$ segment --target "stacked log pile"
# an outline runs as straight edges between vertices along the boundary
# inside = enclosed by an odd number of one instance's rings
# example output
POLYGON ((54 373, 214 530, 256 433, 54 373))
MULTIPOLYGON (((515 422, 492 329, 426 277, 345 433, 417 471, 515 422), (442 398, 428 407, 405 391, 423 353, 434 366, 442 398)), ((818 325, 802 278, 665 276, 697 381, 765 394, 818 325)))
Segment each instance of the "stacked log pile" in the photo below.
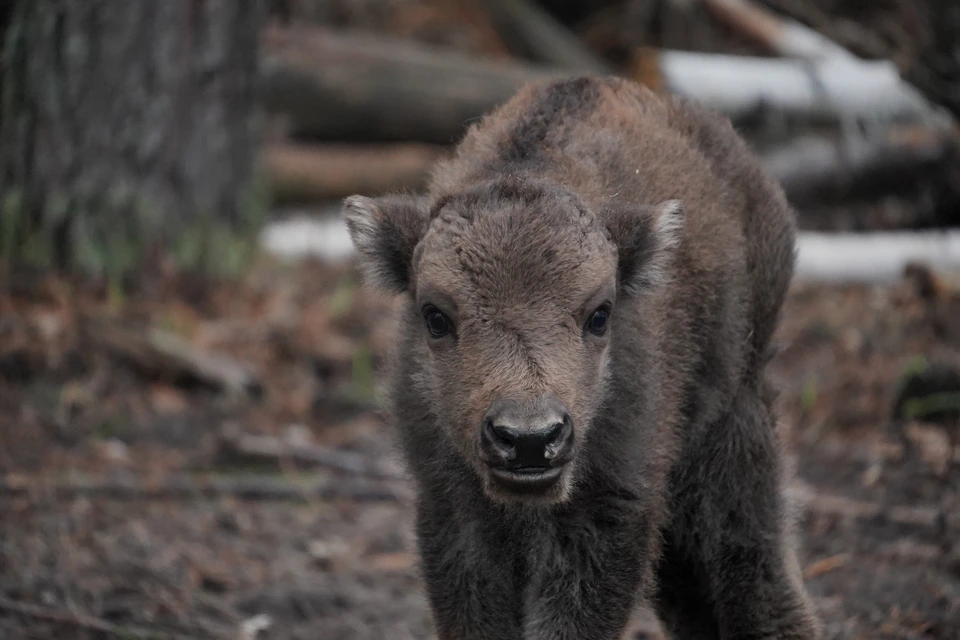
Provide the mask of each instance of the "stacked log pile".
MULTIPOLYGON (((588 73, 623 75, 661 92, 689 96, 727 114, 758 149, 803 218, 805 209, 877 201, 889 197, 931 202, 935 212, 918 205, 906 217, 904 227, 925 227, 930 221, 959 223, 956 170, 958 130, 951 110, 936 102, 939 94, 908 84, 893 60, 861 57, 807 24, 749 0, 700 0, 684 3, 688 23, 693 18, 735 38, 740 55, 670 47, 667 30, 654 42, 623 37, 623 25, 640 14, 636 3, 604 4, 578 34, 559 20, 547 4, 524 0, 498 0, 480 5, 456 0, 434 1, 476 26, 481 36, 457 50, 438 37, 400 38, 389 35, 389 26, 411 22, 381 17, 374 30, 343 29, 291 18, 269 26, 264 34, 262 102, 273 118, 284 121, 285 136, 267 146, 262 163, 278 205, 327 205, 351 193, 379 194, 399 189, 421 189, 433 164, 461 137, 467 126, 531 80, 588 73), (620 56, 603 45, 617 38, 628 47, 620 56)), ((290 4, 304 12, 310 0, 290 4)), ((647 7, 681 3, 642 3, 647 7)))

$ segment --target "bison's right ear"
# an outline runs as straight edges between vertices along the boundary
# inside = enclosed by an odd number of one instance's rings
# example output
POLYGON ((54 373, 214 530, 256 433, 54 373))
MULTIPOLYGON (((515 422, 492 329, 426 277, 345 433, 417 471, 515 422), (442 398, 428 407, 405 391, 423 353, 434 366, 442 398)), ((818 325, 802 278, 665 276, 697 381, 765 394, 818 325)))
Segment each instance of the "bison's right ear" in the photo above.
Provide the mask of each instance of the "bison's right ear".
POLYGON ((682 203, 677 200, 668 200, 652 207, 645 207, 641 210, 616 210, 605 215, 607 228, 618 249, 619 261, 619 280, 622 290, 629 295, 639 295, 656 290, 668 280, 669 266, 674 254, 682 239, 686 214, 682 203))
POLYGON ((426 230, 429 222, 429 211, 424 199, 405 195, 386 196, 374 199, 354 194, 343 201, 343 213, 353 243, 359 255, 359 265, 367 284, 391 292, 402 292, 408 289, 411 277, 413 252, 426 230))

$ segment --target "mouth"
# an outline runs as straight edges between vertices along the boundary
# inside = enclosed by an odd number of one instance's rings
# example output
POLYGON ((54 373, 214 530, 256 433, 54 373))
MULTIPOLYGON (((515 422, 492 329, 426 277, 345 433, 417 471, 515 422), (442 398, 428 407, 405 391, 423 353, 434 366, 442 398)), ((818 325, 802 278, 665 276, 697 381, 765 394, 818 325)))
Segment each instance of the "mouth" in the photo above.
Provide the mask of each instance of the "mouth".
POLYGON ((559 482, 563 471, 562 467, 539 467, 494 468, 490 469, 490 475, 495 484, 499 487, 512 493, 525 494, 544 494, 559 482))

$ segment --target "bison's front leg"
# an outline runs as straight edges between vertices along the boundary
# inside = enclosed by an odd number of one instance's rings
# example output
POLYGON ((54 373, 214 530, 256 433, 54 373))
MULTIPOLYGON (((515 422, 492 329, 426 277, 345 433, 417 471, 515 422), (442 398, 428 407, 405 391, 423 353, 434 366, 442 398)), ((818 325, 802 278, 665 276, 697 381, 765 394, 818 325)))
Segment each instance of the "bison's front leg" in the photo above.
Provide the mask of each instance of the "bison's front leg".
POLYGON ((549 522, 528 553, 528 582, 525 589, 524 640, 615 640, 622 636, 638 597, 646 591, 650 581, 650 556, 654 551, 653 523, 644 510, 631 500, 613 499, 607 500, 596 500, 589 510, 567 514, 549 522))
POLYGON ((697 640, 818 640, 821 636, 819 622, 803 583, 792 539, 789 512, 781 487, 780 449, 770 403, 758 391, 745 385, 737 395, 727 416, 718 423, 700 431, 690 443, 673 480, 672 523, 665 533, 664 551, 658 572, 659 612, 671 638, 697 640))
POLYGON ((522 563, 522 548, 503 527, 500 519, 460 508, 444 500, 423 496, 417 508, 417 533, 422 571, 438 636, 442 640, 521 640, 523 608, 520 569, 522 563))

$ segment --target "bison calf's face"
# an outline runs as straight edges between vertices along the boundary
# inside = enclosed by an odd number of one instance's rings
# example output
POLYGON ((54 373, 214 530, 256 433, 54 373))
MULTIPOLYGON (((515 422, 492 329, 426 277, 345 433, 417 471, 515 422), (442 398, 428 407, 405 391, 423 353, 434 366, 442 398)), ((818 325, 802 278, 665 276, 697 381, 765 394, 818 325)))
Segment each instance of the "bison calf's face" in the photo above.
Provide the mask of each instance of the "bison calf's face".
POLYGON ((564 465, 572 460, 574 449, 574 432, 571 418, 565 406, 553 396, 546 396, 534 400, 498 399, 484 417, 481 431, 480 458, 490 469, 491 481, 509 492, 536 495, 547 491, 561 479, 564 465))
POLYGON ((602 217, 585 209, 576 197, 558 186, 494 181, 440 199, 429 208, 419 200, 396 198, 375 201, 354 196, 346 201, 346 217, 368 281, 408 294, 410 300, 401 357, 407 359, 413 391, 424 398, 440 432, 435 436, 447 438, 479 477, 488 496, 494 500, 546 503, 564 501, 575 482, 579 453, 588 444, 594 415, 606 396, 611 340, 615 339, 619 307, 630 296, 656 290, 682 221, 682 209, 675 203, 602 217))

